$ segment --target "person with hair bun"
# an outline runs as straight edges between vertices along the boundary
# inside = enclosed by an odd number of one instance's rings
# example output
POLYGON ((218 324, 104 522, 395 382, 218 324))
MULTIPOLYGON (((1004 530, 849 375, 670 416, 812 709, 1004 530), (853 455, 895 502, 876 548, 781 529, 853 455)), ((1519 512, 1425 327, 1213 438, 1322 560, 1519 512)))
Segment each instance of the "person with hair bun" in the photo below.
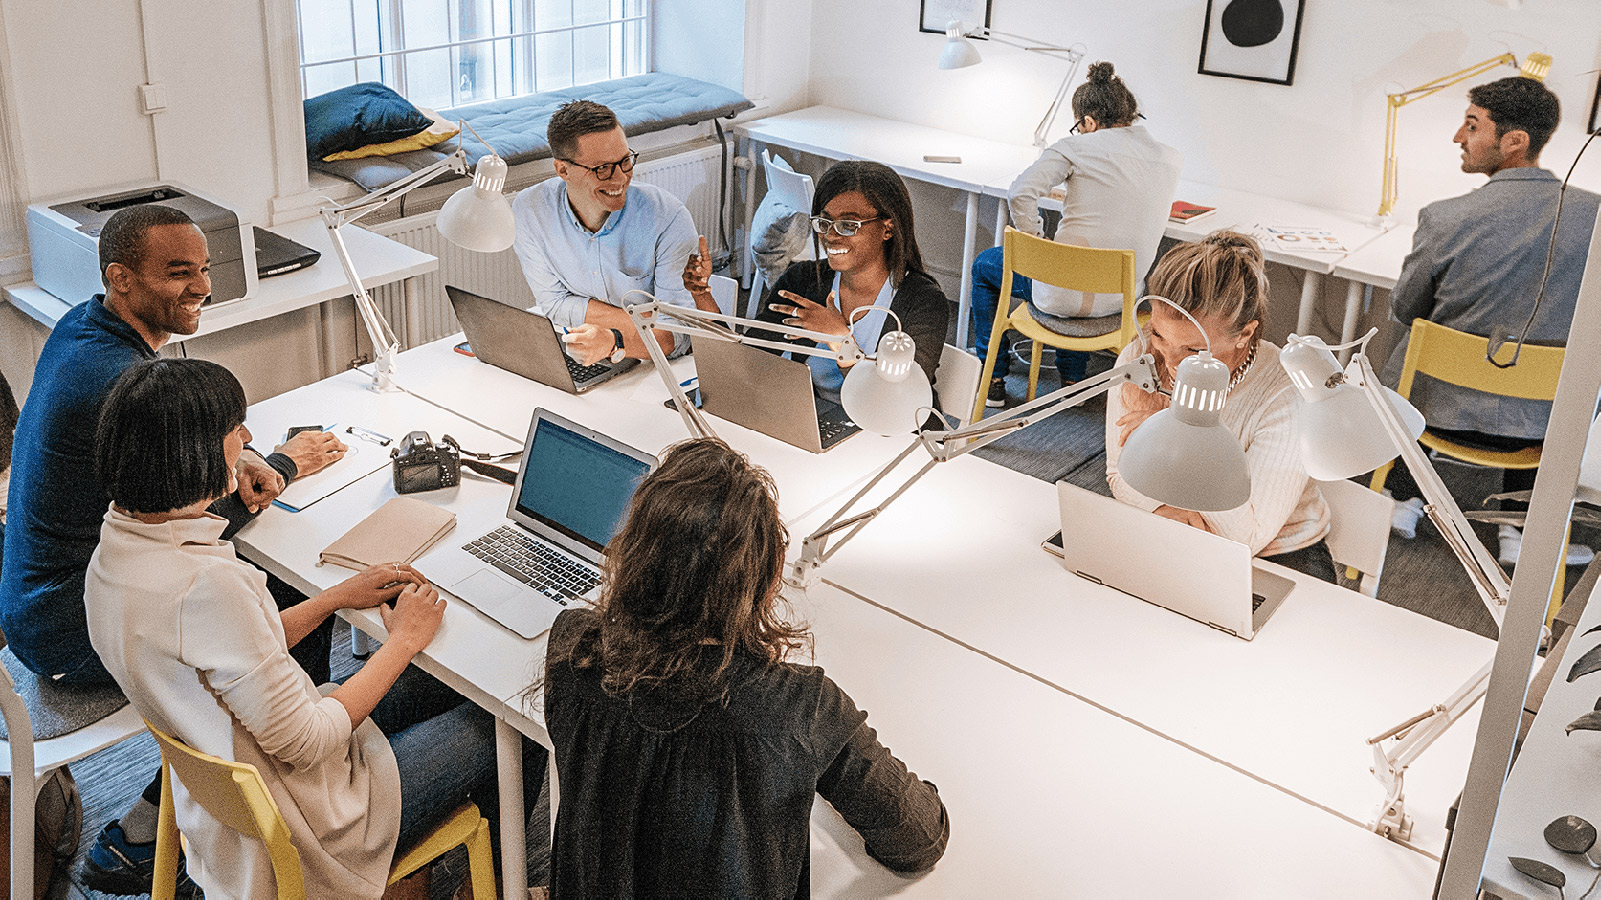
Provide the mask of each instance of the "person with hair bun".
MULTIPOLYGON (((1146 272, 1154 262, 1184 161, 1178 151, 1154 139, 1143 125, 1135 124, 1140 115, 1137 100, 1109 61, 1090 65, 1085 83, 1076 88, 1072 100, 1075 121, 1071 134, 1050 146, 1011 185, 1008 204, 1015 229, 1045 238, 1038 200, 1060 185, 1065 187, 1062 215, 1053 239, 1062 243, 1105 249, 1133 249, 1137 275, 1146 272)), ((1051 285, 1032 285, 1029 278, 1014 277, 1012 294, 1050 317, 1087 318, 1119 315, 1122 296, 1063 290, 1051 285)), ((986 359, 1003 276, 1003 248, 995 247, 980 254, 972 266, 972 326, 979 359, 986 359)), ((986 405, 1003 407, 1010 342, 1004 338, 993 351, 998 353, 986 405)), ((1086 370, 1086 354, 1057 352, 1057 367, 1065 384, 1084 378, 1086 370)))
POLYGON ((1170 392, 1178 363, 1207 347, 1232 373, 1220 420, 1242 444, 1251 480, 1250 500, 1233 510, 1203 513, 1166 506, 1133 490, 1119 475, 1118 460, 1127 437, 1154 413, 1168 406, 1168 396, 1126 385, 1108 394, 1106 426, 1107 477, 1113 495, 1124 502, 1248 545, 1252 554, 1334 583, 1334 564, 1325 540, 1330 527, 1330 512, 1315 482, 1308 477, 1301 462, 1295 410, 1297 396, 1290 378, 1279 363, 1279 347, 1260 338, 1268 292, 1262 252, 1254 238, 1234 232, 1218 230, 1199 242, 1182 244, 1165 254, 1146 280, 1149 293, 1173 302, 1200 322, 1204 335, 1185 316, 1161 300, 1151 300, 1149 323, 1117 359, 1121 365, 1148 351, 1155 356, 1162 388, 1170 392))

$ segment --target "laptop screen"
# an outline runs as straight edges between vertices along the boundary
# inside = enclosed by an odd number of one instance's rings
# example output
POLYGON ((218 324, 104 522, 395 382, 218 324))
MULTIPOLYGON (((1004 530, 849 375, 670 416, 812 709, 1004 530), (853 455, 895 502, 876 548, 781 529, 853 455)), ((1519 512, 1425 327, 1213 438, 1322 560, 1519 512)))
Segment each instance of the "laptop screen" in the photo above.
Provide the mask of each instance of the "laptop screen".
POLYGON ((599 551, 603 549, 620 526, 633 493, 651 465, 542 417, 530 438, 523 463, 525 471, 515 510, 599 551))

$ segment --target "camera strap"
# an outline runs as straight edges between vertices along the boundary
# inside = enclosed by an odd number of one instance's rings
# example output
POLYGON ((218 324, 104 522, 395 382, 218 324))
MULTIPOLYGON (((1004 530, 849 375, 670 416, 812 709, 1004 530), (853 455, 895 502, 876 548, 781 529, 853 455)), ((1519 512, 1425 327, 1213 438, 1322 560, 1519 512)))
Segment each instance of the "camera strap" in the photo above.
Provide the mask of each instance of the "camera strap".
POLYGON ((517 476, 517 472, 464 456, 460 461, 461 466, 481 475, 500 481, 509 485, 515 483, 517 476))

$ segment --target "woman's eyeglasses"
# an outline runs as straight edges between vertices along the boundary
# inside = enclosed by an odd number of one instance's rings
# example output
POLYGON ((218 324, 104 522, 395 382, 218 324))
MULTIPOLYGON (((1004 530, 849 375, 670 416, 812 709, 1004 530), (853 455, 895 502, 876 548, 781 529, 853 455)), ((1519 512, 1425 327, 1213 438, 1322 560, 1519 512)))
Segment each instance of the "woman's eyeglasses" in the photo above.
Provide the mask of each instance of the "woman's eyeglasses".
POLYGON ((832 220, 820 215, 810 217, 811 229, 818 235, 826 234, 830 229, 837 235, 844 237, 854 236, 864 224, 884 218, 883 216, 876 216, 866 219, 842 219, 832 220))
POLYGON ((579 168, 592 172, 599 181, 609 181, 619 170, 625 174, 632 172, 639 154, 637 151, 631 151, 626 157, 619 161, 593 166, 588 166, 569 160, 561 160, 579 168))

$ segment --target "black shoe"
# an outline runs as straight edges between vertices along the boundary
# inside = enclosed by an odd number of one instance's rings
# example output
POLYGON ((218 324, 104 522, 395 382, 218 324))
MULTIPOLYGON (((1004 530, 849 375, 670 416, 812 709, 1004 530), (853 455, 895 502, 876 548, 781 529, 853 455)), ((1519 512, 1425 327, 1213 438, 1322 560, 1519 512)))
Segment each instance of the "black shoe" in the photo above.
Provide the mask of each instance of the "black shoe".
MULTIPOLYGON (((105 826, 85 858, 80 874, 85 886, 97 892, 118 896, 149 894, 152 887, 156 845, 154 841, 140 844, 128 841, 119 823, 113 820, 105 826)), ((204 896, 197 885, 188 876, 180 856, 175 896, 181 900, 204 896)))
POLYGON ((985 404, 989 408, 1003 408, 1006 404, 1006 385, 1004 377, 996 377, 991 380, 985 404))

